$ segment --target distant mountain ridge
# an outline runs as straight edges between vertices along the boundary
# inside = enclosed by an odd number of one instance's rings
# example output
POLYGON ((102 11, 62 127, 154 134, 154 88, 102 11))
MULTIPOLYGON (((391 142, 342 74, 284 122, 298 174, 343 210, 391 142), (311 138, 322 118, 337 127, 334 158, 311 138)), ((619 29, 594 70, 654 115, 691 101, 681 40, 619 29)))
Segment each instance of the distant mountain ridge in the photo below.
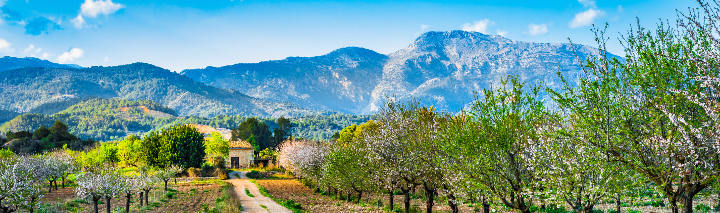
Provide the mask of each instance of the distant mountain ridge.
POLYGON ((77 65, 71 64, 60 64, 54 63, 49 61, 31 57, 21 58, 7 56, 0 58, 0 72, 16 69, 23 68, 34 67, 57 68, 83 68, 77 65))
POLYGON ((183 70, 182 74, 200 82, 213 86, 238 90, 253 97, 277 101, 296 103, 303 106, 309 106, 319 110, 327 110, 343 112, 360 112, 371 100, 371 90, 366 89, 374 87, 381 78, 381 69, 388 57, 368 49, 357 47, 348 47, 335 50, 325 55, 313 57, 290 57, 283 60, 267 61, 256 63, 243 63, 220 67, 209 67, 202 69, 183 70))
POLYGON ((92 98, 118 98, 128 100, 151 100, 171 108, 183 116, 188 115, 209 117, 222 114, 272 117, 283 116, 296 116, 310 114, 314 112, 286 103, 272 102, 254 98, 233 90, 216 88, 197 82, 177 73, 159 67, 144 63, 133 64, 109 67, 74 68, 32 67, 16 69, 11 72, 0 72, 0 109, 22 113, 41 111, 47 115, 63 109, 55 109, 49 106, 68 106, 92 98))
POLYGON ((558 87, 561 83, 556 73, 560 73, 573 83, 580 69, 578 61, 598 52, 595 48, 581 45, 540 43, 515 41, 499 36, 457 30, 444 32, 425 32, 407 47, 386 55, 362 48, 354 47, 341 48, 325 55, 313 57, 291 57, 281 60, 184 70, 180 73, 193 79, 216 87, 233 89, 257 98, 266 98, 271 100, 293 102, 316 109, 358 114, 363 114, 375 112, 387 97, 401 99, 416 98, 425 103, 448 111, 457 111, 473 99, 475 92, 498 85, 501 79, 513 74, 527 82, 553 87, 558 87))

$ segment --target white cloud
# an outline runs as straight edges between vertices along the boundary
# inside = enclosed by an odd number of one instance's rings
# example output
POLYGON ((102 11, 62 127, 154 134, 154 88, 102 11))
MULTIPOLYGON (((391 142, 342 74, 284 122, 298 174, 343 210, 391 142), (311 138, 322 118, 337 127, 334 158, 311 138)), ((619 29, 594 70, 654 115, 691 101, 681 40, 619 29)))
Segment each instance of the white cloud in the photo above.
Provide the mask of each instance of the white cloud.
POLYGON ((81 29, 85 24, 85 20, 79 13, 77 17, 72 19, 71 22, 72 22, 74 27, 78 29, 81 29))
POLYGON ((110 59, 108 56, 105 56, 103 60, 103 62, 107 63, 108 61, 109 63, 110 59))
POLYGON ((497 30, 496 33, 498 35, 503 37, 507 37, 506 36, 508 32, 506 31, 501 30, 497 30))
POLYGON ((528 27, 528 33, 533 36, 538 35, 546 34, 548 31, 547 25, 545 24, 529 24, 528 27))
POLYGON ((14 48, 10 47, 12 46, 10 42, 1 38, 0 39, 0 53, 10 54, 14 52, 14 48))
POLYGON ((584 7, 595 8, 596 6, 596 4, 595 0, 578 0, 579 4, 580 2, 584 7))
POLYGON ((618 5, 617 8, 617 12, 619 13, 623 13, 624 11, 624 7, 623 9, 622 5, 618 5))
POLYGON ((42 53, 41 57, 40 55, 40 59, 42 59, 46 60, 50 58, 50 56, 46 51, 45 53, 42 53))
POLYGON ((87 17, 94 18, 100 15, 108 15, 113 13, 123 8, 125 5, 113 3, 112 0, 86 0, 81 6, 81 14, 87 17))
POLYGON ((420 26, 421 30, 422 31, 426 31, 429 27, 429 25, 423 24, 420 26))
POLYGON ((62 53, 59 57, 58 55, 57 61, 60 63, 68 63, 76 60, 84 56, 84 51, 81 49, 77 48, 73 48, 67 52, 62 53))
POLYGON ((112 0, 85 0, 83 4, 81 4, 81 11, 76 17, 71 20, 75 28, 80 29, 84 27, 86 23, 85 18, 95 18, 100 15, 109 15, 116 12, 121 9, 125 7, 124 5, 112 2, 112 0))
POLYGON ((590 9, 587 10, 576 14, 574 18, 569 24, 570 28, 576 28, 580 27, 587 26, 593 23, 595 19, 605 14, 604 13, 604 12, 600 10, 590 9))
POLYGON ((487 34, 487 31, 488 27, 494 23, 488 19, 484 19, 482 20, 476 21, 472 23, 468 23, 464 24, 462 29, 465 31, 478 32, 487 34))

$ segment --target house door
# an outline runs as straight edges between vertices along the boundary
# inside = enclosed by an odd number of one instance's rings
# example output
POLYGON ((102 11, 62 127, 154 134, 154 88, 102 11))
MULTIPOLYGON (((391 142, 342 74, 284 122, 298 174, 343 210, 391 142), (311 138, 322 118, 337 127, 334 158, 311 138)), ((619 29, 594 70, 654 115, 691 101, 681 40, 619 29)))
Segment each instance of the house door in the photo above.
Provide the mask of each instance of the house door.
POLYGON ((240 167, 239 164, 239 157, 231 157, 231 168, 235 168, 236 169, 240 167))

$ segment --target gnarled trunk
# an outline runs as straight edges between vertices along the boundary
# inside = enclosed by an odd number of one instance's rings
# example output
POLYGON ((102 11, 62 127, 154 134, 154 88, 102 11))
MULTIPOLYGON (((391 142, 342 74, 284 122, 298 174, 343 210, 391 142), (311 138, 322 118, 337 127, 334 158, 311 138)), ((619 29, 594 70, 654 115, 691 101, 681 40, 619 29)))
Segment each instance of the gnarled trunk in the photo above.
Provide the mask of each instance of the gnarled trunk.
POLYGON ((132 196, 132 192, 128 192, 127 194, 126 192, 126 200, 125 207, 126 211, 124 212, 129 213, 130 211, 130 203, 132 196))
POLYGON ((388 194, 389 196, 389 209, 391 212, 394 208, 394 193, 391 189, 388 194))
POLYGON ((450 193, 447 195, 448 199, 448 205, 450 206, 451 210, 452 213, 458 213, 459 211, 457 204, 455 201, 455 197, 454 194, 450 193))
POLYGON ((106 213, 111 213, 111 205, 110 200, 111 202, 111 197, 106 197, 106 213))
POLYGON ((616 208, 616 213, 621 213, 621 202, 620 193, 617 193, 615 200, 616 208))
POLYGON ((404 204, 405 212, 408 213, 410 212, 410 200, 411 202, 410 193, 410 189, 402 189, 404 197, 404 204))
POLYGON ((424 186, 426 197, 426 213, 431 213, 434 205, 434 201, 435 189, 432 189, 426 185, 424 186))
POLYGON ((98 205, 99 199, 100 198, 93 198, 92 201, 93 199, 93 203, 94 211, 95 213, 99 213, 98 205))

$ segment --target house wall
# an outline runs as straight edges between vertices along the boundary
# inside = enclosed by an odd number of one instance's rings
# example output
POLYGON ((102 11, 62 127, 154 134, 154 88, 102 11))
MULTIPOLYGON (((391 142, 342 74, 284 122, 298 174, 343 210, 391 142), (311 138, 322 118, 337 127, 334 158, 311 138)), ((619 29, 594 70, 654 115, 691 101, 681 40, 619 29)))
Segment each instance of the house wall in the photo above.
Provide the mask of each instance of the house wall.
MULTIPOLYGON (((252 149, 233 149, 229 150, 229 156, 231 160, 234 156, 239 158, 239 163, 241 168, 249 167, 252 163, 254 158, 253 159, 253 154, 254 154, 252 149)), ((228 163, 232 163, 232 160, 229 162, 228 163)), ((229 166, 232 167, 232 165, 229 166)))

